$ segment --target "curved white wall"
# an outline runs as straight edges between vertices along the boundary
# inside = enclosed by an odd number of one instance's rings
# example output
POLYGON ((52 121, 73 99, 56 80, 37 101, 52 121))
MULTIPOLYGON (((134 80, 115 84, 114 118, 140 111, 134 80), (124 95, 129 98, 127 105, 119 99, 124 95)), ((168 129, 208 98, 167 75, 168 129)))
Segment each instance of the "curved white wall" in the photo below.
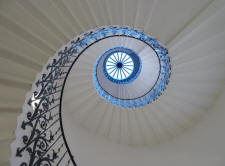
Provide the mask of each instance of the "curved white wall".
POLYGON ((73 145, 69 147, 75 147, 72 151, 76 161, 79 166, 85 166, 89 165, 96 166, 113 166, 117 165, 122 166, 137 166, 135 165, 146 166, 152 165, 155 166, 194 166, 223 166, 225 162, 225 119, 224 121, 225 113, 225 88, 222 94, 212 108, 195 127, 169 142, 151 148, 139 147, 128 147, 110 142, 86 132, 86 131, 80 129, 73 126, 73 134, 70 136, 77 139, 68 138, 74 141, 68 143, 73 145))

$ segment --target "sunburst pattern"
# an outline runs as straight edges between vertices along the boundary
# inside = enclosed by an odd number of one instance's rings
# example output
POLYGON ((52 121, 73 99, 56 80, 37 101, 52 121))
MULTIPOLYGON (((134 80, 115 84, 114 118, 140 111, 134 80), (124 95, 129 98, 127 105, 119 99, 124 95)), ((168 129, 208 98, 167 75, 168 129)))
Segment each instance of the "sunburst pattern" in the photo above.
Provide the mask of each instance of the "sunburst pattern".
POLYGON ((111 76, 114 79, 119 80, 123 80, 129 78, 129 77, 132 73, 134 69, 134 63, 132 59, 129 55, 124 52, 116 52, 112 54, 108 57, 108 58, 106 62, 106 68, 107 74, 111 76))

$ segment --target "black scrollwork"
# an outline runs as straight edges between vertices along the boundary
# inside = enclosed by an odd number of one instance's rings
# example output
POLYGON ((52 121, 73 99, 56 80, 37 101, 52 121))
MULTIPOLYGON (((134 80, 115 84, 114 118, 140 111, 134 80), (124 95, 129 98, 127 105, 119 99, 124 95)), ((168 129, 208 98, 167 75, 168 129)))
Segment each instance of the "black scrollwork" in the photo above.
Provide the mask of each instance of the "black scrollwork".
POLYGON ((21 125, 21 129, 25 130, 29 128, 31 131, 29 135, 23 135, 22 140, 24 146, 17 148, 16 155, 18 157, 22 157, 24 153, 28 153, 30 157, 27 163, 23 161, 19 166, 32 166, 30 165, 38 166, 40 165, 51 166, 58 157, 59 152, 55 152, 53 146, 58 141, 61 139, 61 133, 59 132, 60 128, 53 133, 53 127, 59 119, 58 113, 53 115, 51 111, 59 106, 59 98, 57 98, 57 95, 61 90, 62 85, 58 85, 58 80, 62 79, 67 74, 65 66, 68 64, 71 64, 71 59, 70 57, 73 53, 72 48, 66 48, 58 54, 59 58, 53 60, 51 64, 47 65, 47 74, 43 74, 41 78, 35 84, 38 90, 33 92, 33 96, 28 100, 28 104, 31 110, 26 113, 26 119, 24 119, 21 125))

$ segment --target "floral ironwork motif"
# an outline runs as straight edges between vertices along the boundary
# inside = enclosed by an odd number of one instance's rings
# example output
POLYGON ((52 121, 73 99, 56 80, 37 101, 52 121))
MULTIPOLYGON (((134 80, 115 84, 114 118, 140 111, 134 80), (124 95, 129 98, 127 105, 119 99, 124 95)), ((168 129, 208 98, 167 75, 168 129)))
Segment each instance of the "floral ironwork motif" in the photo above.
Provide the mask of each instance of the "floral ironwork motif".
MULTIPOLYGON (((64 79, 67 73, 64 68, 69 67, 68 64, 72 63, 71 58, 73 52, 73 48, 67 48, 67 46, 64 50, 58 53, 58 59, 53 59, 51 64, 47 65, 46 69, 48 73, 46 74, 42 74, 42 77, 35 84, 37 90, 33 92, 33 97, 28 100, 27 104, 30 106, 31 110, 26 113, 26 118, 21 125, 21 129, 26 130, 30 130, 29 135, 23 135, 22 140, 24 146, 17 148, 16 155, 17 157, 21 157, 26 152, 29 154, 30 158, 28 163, 24 162, 19 165, 24 166, 33 165, 35 166, 44 165, 48 166, 55 165, 55 161, 59 160, 58 163, 62 160, 59 154, 62 150, 65 145, 62 136, 61 129, 59 123, 59 109, 60 93, 62 89, 62 84, 59 84, 59 80, 64 79), (60 148, 56 148, 54 145, 58 143, 61 138, 61 143, 60 148)), ((67 153, 67 149, 64 148, 65 153, 67 153)))

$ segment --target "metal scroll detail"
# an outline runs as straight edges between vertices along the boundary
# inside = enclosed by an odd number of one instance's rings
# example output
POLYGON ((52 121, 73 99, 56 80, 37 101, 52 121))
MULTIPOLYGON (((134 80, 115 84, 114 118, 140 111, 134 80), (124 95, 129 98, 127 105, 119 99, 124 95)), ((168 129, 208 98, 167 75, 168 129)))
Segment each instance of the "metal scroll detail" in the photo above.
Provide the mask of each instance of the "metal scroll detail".
MULTIPOLYGON (((23 107, 23 113, 18 119, 18 126, 16 132, 16 140, 12 145, 12 153, 11 162, 21 166, 33 166, 46 165, 44 166, 61 165, 65 166, 72 165, 76 165, 73 157, 71 153, 64 134, 61 116, 61 101, 66 80, 71 68, 82 53, 91 45, 105 38, 112 36, 131 36, 135 38, 140 38, 141 33, 136 30, 131 29, 128 31, 129 27, 106 26, 88 32, 81 35, 69 43, 51 59, 43 70, 41 75, 38 76, 32 87, 31 93, 27 97, 26 101, 23 107), (19 123, 19 118, 22 119, 19 123)), ((169 61, 168 57, 164 57, 162 52, 162 59, 164 61, 169 61)), ((159 48, 158 51, 163 52, 167 50, 159 48)), ((154 39, 150 41, 154 43, 154 39)))
MULTIPOLYGON (((65 144, 59 123, 60 119, 59 113, 59 109, 60 93, 62 89, 62 84, 60 84, 61 80, 66 78, 67 70, 64 70, 70 66, 66 66, 72 63, 73 51, 74 53, 73 47, 69 48, 66 47, 65 50, 58 53, 58 59, 53 59, 52 63, 47 65, 46 70, 48 73, 42 75, 42 76, 35 84, 37 90, 33 92, 33 96, 28 100, 27 104, 30 106, 31 110, 26 113, 26 119, 24 119, 21 125, 21 130, 29 130, 30 132, 22 137, 23 146, 17 148, 16 153, 16 157, 21 157, 27 152, 29 157, 29 162, 23 162, 19 165, 24 166, 32 165, 36 166, 43 165, 49 166, 59 164, 61 163, 68 151, 65 146, 65 144)), ((66 162, 68 165, 71 163, 71 159, 67 157, 66 162)))

